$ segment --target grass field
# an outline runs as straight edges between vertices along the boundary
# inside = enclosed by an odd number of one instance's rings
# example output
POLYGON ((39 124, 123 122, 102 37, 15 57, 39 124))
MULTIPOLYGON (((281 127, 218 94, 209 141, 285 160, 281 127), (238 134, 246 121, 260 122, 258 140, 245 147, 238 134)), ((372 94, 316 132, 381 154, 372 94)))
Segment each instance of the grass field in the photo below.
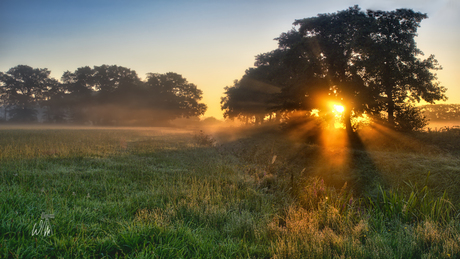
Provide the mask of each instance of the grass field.
POLYGON ((291 136, 284 137, 275 130, 252 130, 231 134, 234 130, 206 133, 156 128, 125 129, 63 128, 0 128, 0 258, 297 258, 460 258, 460 136, 457 131, 439 133, 401 134, 377 128, 359 132, 359 145, 351 145, 339 131, 329 133, 318 142, 306 143, 291 136), (42 212, 55 218, 42 219, 42 212))

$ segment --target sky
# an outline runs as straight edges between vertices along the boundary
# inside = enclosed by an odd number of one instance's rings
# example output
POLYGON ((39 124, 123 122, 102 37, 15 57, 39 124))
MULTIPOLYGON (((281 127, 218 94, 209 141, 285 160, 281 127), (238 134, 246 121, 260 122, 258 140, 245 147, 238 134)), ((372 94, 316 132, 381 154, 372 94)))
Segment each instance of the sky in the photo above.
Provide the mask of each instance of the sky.
POLYGON ((73 71, 82 66, 118 65, 135 70, 142 79, 149 73, 161 73, 174 72, 180 74, 203 91, 203 102, 209 106, 205 115, 221 119, 220 99, 224 94, 224 87, 233 85, 233 81, 241 78, 247 68, 253 67, 256 55, 274 50, 278 45, 274 38, 291 29, 295 20, 343 10, 355 5, 364 10, 368 9, 389 11, 401 8, 409 8, 427 14, 429 18, 422 21, 416 40, 418 48, 425 53, 425 59, 432 53, 444 69, 437 72, 439 81, 447 88, 448 103, 460 103, 460 0, 259 0, 198 0, 178 1, 174 0, 132 1, 111 0, 45 1, 0 0, 0 71, 5 72, 18 65, 28 65, 35 68, 49 68, 52 77, 59 79, 66 70, 73 71))

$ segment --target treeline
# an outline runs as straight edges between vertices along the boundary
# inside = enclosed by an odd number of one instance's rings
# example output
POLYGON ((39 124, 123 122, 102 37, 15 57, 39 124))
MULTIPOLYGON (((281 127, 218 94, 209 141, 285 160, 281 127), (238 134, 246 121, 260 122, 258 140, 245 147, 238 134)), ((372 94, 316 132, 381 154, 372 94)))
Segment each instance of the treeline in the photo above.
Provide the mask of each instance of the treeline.
POLYGON ((460 104, 436 104, 434 105, 425 105, 421 106, 421 110, 427 118, 431 120, 432 121, 460 121, 460 104))
POLYGON ((201 116, 205 113, 207 106, 199 101, 202 99, 202 91, 179 74, 170 72, 165 74, 149 73, 145 80, 141 80, 135 71, 125 67, 113 65, 105 65, 92 67, 87 66, 78 68, 74 72, 66 71, 59 80, 50 77, 50 70, 30 67, 25 65, 18 65, 5 72, 0 72, 0 100, 3 111, 2 121, 6 122, 23 123, 37 122, 39 111, 43 114, 42 121, 49 123, 67 123, 103 125, 140 125, 144 126, 163 125, 176 118, 201 116))
POLYGON ((434 72, 442 68, 432 54, 423 60, 421 50, 417 48, 414 37, 421 22, 427 15, 408 9, 400 9, 393 11, 363 11, 356 6, 343 11, 330 14, 320 14, 315 17, 296 20, 293 29, 282 34, 277 38, 278 48, 270 52, 261 54, 256 57, 255 67, 248 69, 243 77, 232 85, 225 88, 225 95, 221 100, 221 107, 226 118, 237 118, 243 121, 256 124, 275 119, 288 120, 296 116, 305 119, 312 114, 318 114, 325 118, 333 118, 332 105, 342 105, 344 109, 342 117, 347 129, 353 130, 353 118, 357 118, 365 114, 391 126, 406 130, 418 129, 426 125, 420 110, 413 104, 422 100, 431 103, 437 100, 446 100, 445 92, 446 88, 440 85, 434 72))

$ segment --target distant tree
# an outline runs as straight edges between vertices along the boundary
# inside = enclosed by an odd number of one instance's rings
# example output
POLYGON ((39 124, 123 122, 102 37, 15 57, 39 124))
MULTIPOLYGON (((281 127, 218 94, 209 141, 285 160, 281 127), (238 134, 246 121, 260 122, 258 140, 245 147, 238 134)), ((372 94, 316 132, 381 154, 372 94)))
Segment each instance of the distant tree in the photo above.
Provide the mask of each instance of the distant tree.
POLYGON ((70 93, 76 94, 81 96, 88 97, 91 93, 92 90, 96 90, 95 88, 94 71, 88 66, 83 67, 79 68, 74 72, 66 71, 61 78, 62 83, 66 85, 66 90, 70 93))
POLYGON ((202 123, 200 124, 207 125, 218 125, 223 123, 222 121, 214 117, 208 117, 200 121, 202 123))
POLYGON ((65 85, 60 83, 56 83, 49 89, 47 98, 40 102, 40 106, 45 109, 44 114, 45 112, 45 120, 43 121, 54 123, 64 123, 68 121, 69 110, 67 94, 65 85))
POLYGON ((0 80, 0 104, 3 109, 3 119, 0 121, 5 122, 7 121, 8 105, 8 101, 9 97, 8 95, 8 91, 6 87, 5 82, 3 82, 4 73, 2 72, 0 72, 0 78, 3 80, 0 80))
POLYGON ((65 94, 64 99, 68 108, 70 114, 69 115, 71 121, 77 123, 81 123, 87 120, 89 115, 89 110, 93 103, 93 94, 95 91, 95 84, 93 76, 94 71, 88 66, 78 68, 75 72, 66 71, 61 78, 62 83, 65 89, 65 94))
POLYGON ((63 74, 62 79, 66 95, 62 99, 67 101, 71 115, 72 120, 76 122, 90 121, 96 124, 111 124, 116 123, 126 117, 128 103, 134 102, 136 92, 138 98, 143 98, 136 90, 142 82, 135 71, 124 67, 114 65, 110 66, 106 65, 96 66, 92 69, 89 66, 78 68, 74 73, 67 71, 63 74))
POLYGON ((460 119, 460 105, 458 104, 432 104, 430 105, 424 105, 420 107, 421 111, 423 112, 426 117, 432 121, 459 121, 460 119))
POLYGON ((206 105, 199 102, 202 98, 202 91, 178 74, 174 73, 159 74, 149 73, 146 82, 141 81, 134 70, 119 66, 101 65, 93 68, 87 67, 78 68, 74 73, 68 71, 64 73, 62 80, 66 86, 67 97, 70 101, 74 119, 80 121, 88 120, 97 124, 122 124, 153 125, 164 124, 168 121, 181 117, 191 117, 203 115, 206 110, 206 105))
POLYGON ((49 96, 50 90, 54 88, 59 83, 54 79, 49 77, 50 73, 49 69, 35 69, 29 66, 23 65, 19 65, 2 74, 0 78, 2 103, 9 108, 10 115, 12 121, 23 122, 30 122, 37 121, 37 108, 40 102, 46 100, 49 96))
POLYGON ((128 89, 139 83, 140 79, 135 71, 125 67, 113 65, 111 66, 105 65, 100 66, 95 66, 92 72, 92 84, 93 89, 105 97, 110 96, 109 94, 117 91, 120 92, 125 88, 128 89))
POLYGON ((136 99, 142 98, 137 89, 141 83, 141 81, 135 71, 125 67, 113 65, 113 66, 104 65, 100 66, 95 66, 93 70, 93 88, 95 91, 94 99, 95 103, 93 107, 97 108, 91 111, 94 119, 92 120, 100 124, 118 124, 133 113, 132 104, 136 102, 136 99))
POLYGON ((202 98, 202 91, 195 85, 189 82, 179 74, 171 72, 164 74, 150 73, 147 77, 147 82, 145 83, 146 93, 145 97, 143 101, 149 108, 157 111, 157 116, 160 116, 164 119, 171 120, 177 118, 184 117, 186 118, 199 116, 204 114, 207 108, 205 104, 199 102, 202 98))
POLYGON ((202 98, 202 91, 177 73, 155 74, 149 73, 146 81, 140 80, 135 71, 128 68, 114 65, 110 66, 106 65, 90 67, 81 67, 73 72, 65 71, 60 82, 49 77, 50 72, 46 69, 34 69, 28 66, 19 65, 5 73, 0 73, 0 104, 5 110, 5 119, 7 110, 14 121, 37 121, 37 107, 41 107, 45 113, 45 121, 59 123, 70 121, 77 123, 84 123, 88 122, 100 125, 154 125, 165 124, 177 118, 197 117, 204 114, 206 110, 206 105, 200 102, 202 98))

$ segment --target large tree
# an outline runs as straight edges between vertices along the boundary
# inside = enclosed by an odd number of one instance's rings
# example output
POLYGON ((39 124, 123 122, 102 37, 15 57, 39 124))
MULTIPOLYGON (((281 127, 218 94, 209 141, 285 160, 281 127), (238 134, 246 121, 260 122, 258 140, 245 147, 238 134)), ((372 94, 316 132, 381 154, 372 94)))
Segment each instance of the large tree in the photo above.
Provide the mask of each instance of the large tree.
MULTIPOLYGON (((277 50, 259 55, 255 64, 257 68, 269 71, 267 78, 271 85, 278 86, 281 90, 273 95, 273 99, 265 98, 276 104, 271 105, 271 110, 278 112, 287 112, 299 110, 310 110, 314 109, 325 110, 330 108, 326 104, 331 101, 342 102, 346 108, 345 114, 347 128, 351 130, 350 114, 365 111, 362 100, 367 99, 370 94, 368 89, 359 75, 354 65, 354 61, 362 50, 359 41, 366 32, 362 30, 369 22, 365 14, 356 7, 334 14, 326 14, 316 17, 298 20, 294 23, 297 27, 286 33, 281 34, 278 39, 279 45, 277 50)), ((227 99, 230 97, 227 92, 227 99)))
POLYGON ((173 119, 183 117, 189 118, 190 117, 200 116, 204 114, 207 108, 206 104, 200 103, 202 96, 202 90, 198 89, 196 85, 188 82, 181 74, 170 72, 163 74, 152 73, 148 74, 145 85, 147 93, 145 101, 147 101, 152 109, 156 110, 158 114, 164 115, 169 119, 173 119))
POLYGON ((364 13, 356 7, 332 14, 324 14, 314 17, 295 21, 294 25, 299 26, 297 33, 302 37, 295 35, 295 39, 300 39, 291 43, 287 35, 282 35, 279 39, 280 47, 294 49, 299 54, 298 58, 307 63, 307 68, 310 74, 306 77, 302 76, 306 97, 310 97, 313 107, 321 110, 330 108, 324 105, 329 101, 336 101, 341 102, 345 109, 344 116, 346 128, 351 132, 351 124, 350 117, 352 112, 359 114, 367 110, 368 106, 362 105, 366 102, 371 102, 369 89, 358 74, 359 70, 356 66, 356 61, 363 51, 363 45, 368 44, 366 36, 368 32, 369 21, 364 13))
POLYGON ((275 76, 276 71, 272 69, 272 66, 264 66, 262 65, 256 68, 252 68, 248 69, 242 79, 234 81, 234 85, 225 87, 225 97, 221 97, 221 108, 224 112, 224 118, 228 118, 232 119, 237 118, 247 123, 252 122, 260 125, 266 116, 273 116, 273 108, 275 107, 276 103, 274 98, 275 94, 280 92, 280 87, 271 79, 280 78, 275 76))
POLYGON ((122 88, 129 88, 139 83, 140 79, 135 71, 125 67, 113 65, 111 66, 105 65, 100 66, 95 66, 92 71, 92 81, 94 90, 102 94, 111 93, 122 90, 122 88))
MULTIPOLYGON (((423 100, 431 103, 437 100, 445 100, 445 88, 440 86, 433 71, 441 69, 433 55, 426 59, 421 59, 422 52, 416 47, 415 38, 417 29, 426 15, 405 9, 388 12, 378 11, 362 11, 357 6, 331 14, 323 14, 313 17, 294 21, 295 27, 290 31, 282 34, 277 38, 279 45, 278 49, 258 56, 256 63, 257 69, 263 68, 271 72, 267 77, 271 84, 281 88, 281 92, 269 101, 278 103, 271 108, 280 111, 309 110, 315 109, 324 110, 330 109, 326 104, 331 101, 340 103, 345 107, 344 119, 347 130, 352 131, 351 115, 359 116, 363 113, 378 115, 386 111, 389 124, 393 126, 402 120, 407 118, 407 114, 417 113, 412 106, 406 103, 423 100), (395 121, 395 116, 405 116, 395 121)), ((227 88, 225 101, 231 100, 231 94, 237 93, 241 96, 245 96, 242 87, 237 92, 235 88, 227 88)), ((251 91, 247 90, 247 95, 251 95, 251 91)))
POLYGON ((391 126, 395 126, 395 112, 401 114, 400 110, 409 107, 404 103, 408 101, 414 102, 418 102, 422 99, 427 102, 432 103, 437 100, 446 100, 445 91, 447 90, 437 82, 436 74, 432 72, 441 69, 436 59, 431 55, 426 59, 420 59, 423 54, 421 50, 416 47, 415 36, 417 36, 417 30, 422 20, 427 18, 428 15, 406 9, 399 9, 391 12, 375 11, 367 11, 367 15, 372 21, 370 32, 368 36, 371 40, 369 45, 365 47, 365 51, 360 58, 363 74, 368 84, 378 89, 380 100, 386 107, 388 122, 391 126))
POLYGON ((204 114, 206 110, 206 105, 200 102, 202 98, 202 91, 179 74, 175 73, 157 74, 149 73, 146 81, 140 80, 135 71, 128 68, 114 65, 110 66, 106 65, 90 67, 80 67, 73 72, 65 71, 60 82, 49 77, 50 71, 46 69, 34 69, 28 66, 19 65, 0 75, 0 103, 5 109, 5 119, 6 117, 6 107, 9 107, 10 118, 17 121, 37 121, 37 107, 42 108, 45 113, 45 120, 49 122, 65 122, 70 120, 76 123, 84 123, 89 122, 101 125, 164 125, 174 119, 181 117, 196 117, 204 114))
POLYGON ((68 71, 64 73, 62 81, 67 85, 68 98, 74 120, 84 121, 88 120, 97 124, 163 125, 173 119, 180 117, 191 117, 203 115, 206 110, 206 105, 199 102, 202 98, 202 91, 178 74, 174 73, 159 74, 149 73, 146 82, 139 79, 135 71, 119 66, 111 66, 103 65, 92 68, 88 67, 79 68, 73 73, 68 71))
POLYGON ((95 90, 94 75, 94 70, 88 66, 77 68, 74 72, 67 71, 62 74, 61 80, 66 90, 67 95, 64 97, 66 105, 68 106, 70 120, 77 123, 81 123, 87 120, 90 107, 93 105, 93 94, 95 90))
MULTIPOLYGON (((432 55, 426 60, 419 59, 422 53, 416 46, 415 40, 416 32, 422 19, 427 18, 426 14, 417 13, 411 10, 403 9, 389 12, 377 11, 371 11, 363 12, 356 6, 347 10, 331 14, 323 14, 316 17, 298 20, 294 24, 300 28, 278 38, 281 48, 299 54, 290 56, 305 61, 306 65, 296 61, 309 70, 310 75, 304 76, 304 91, 307 97, 319 87, 321 92, 327 92, 327 95, 341 101, 345 108, 344 116, 347 128, 351 128, 350 114, 375 113, 386 111, 390 126, 395 126, 395 111, 399 109, 408 109, 406 102, 424 100, 431 103, 436 100, 445 100, 445 88, 438 84, 436 75, 431 71, 441 69, 432 55)), ((401 110, 396 115, 405 113, 401 110)))
POLYGON ((19 122, 28 122, 37 121, 37 108, 40 102, 48 99, 51 90, 57 86, 58 82, 54 79, 49 77, 51 72, 47 69, 35 69, 29 66, 23 65, 19 65, 12 68, 5 73, 0 74, 0 85, 2 89, 1 94, 2 101, 4 106, 9 108, 11 120, 19 122))

